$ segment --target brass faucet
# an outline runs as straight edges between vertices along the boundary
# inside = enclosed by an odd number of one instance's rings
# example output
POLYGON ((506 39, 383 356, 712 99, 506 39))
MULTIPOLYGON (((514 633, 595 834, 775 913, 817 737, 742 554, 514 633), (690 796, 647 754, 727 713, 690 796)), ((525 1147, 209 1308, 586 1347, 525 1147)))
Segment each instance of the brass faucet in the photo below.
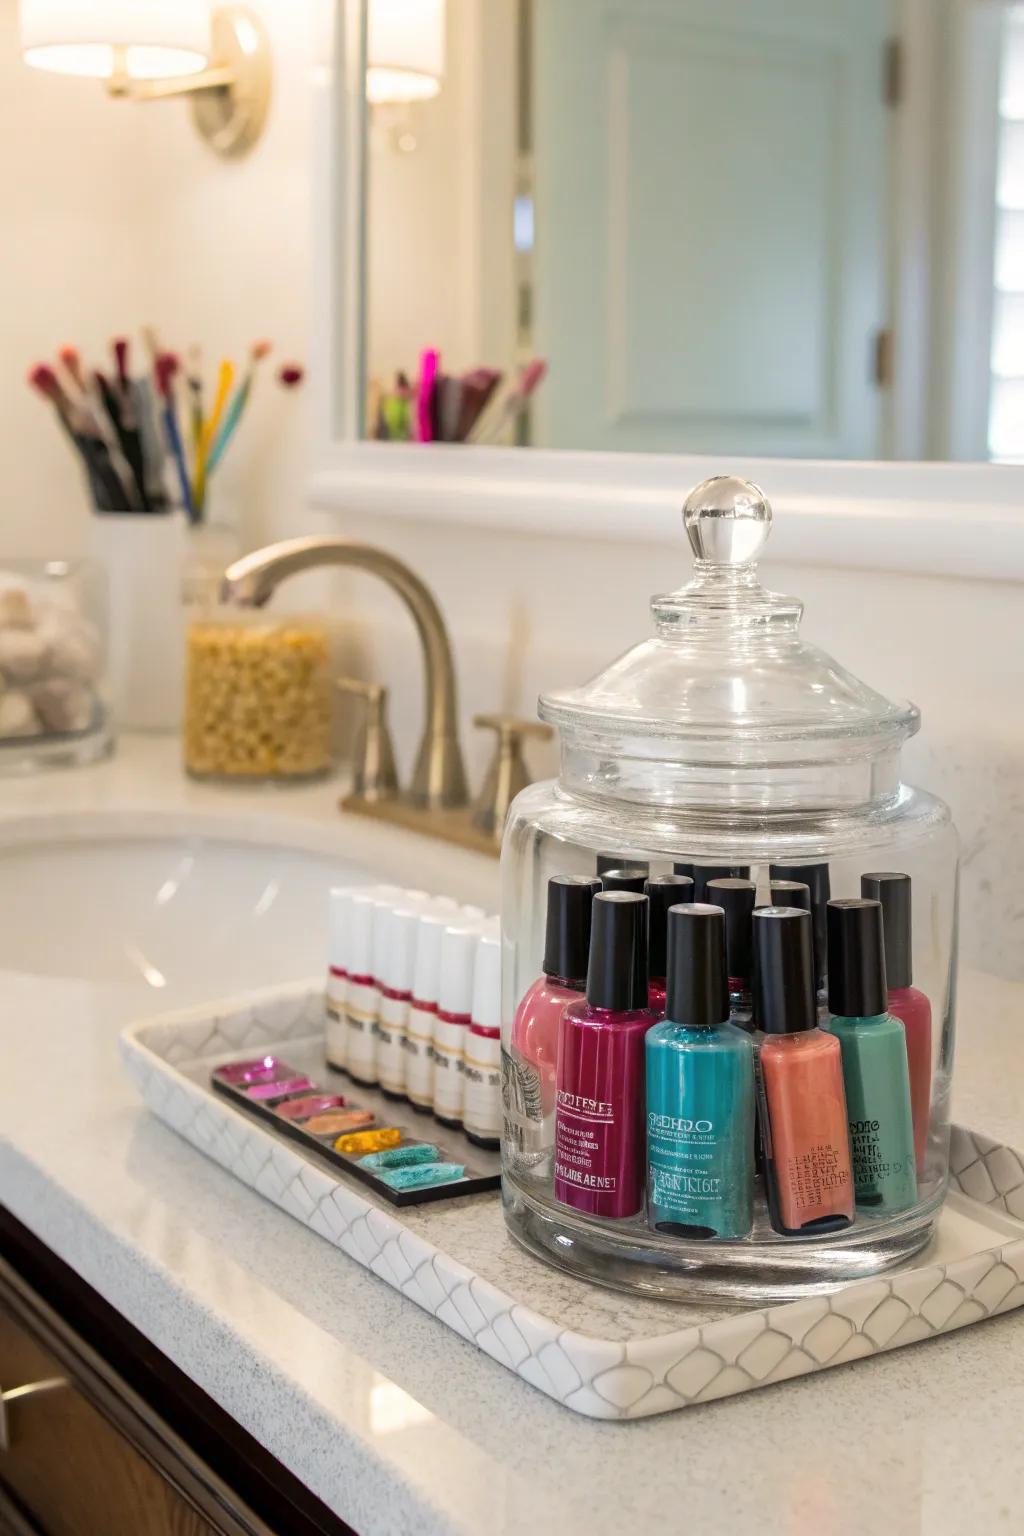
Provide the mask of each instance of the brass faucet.
POLYGON ((485 717, 479 722, 499 729, 499 758, 512 769, 500 772, 492 767, 477 805, 470 810, 463 756, 458 737, 456 680, 450 641, 440 608, 427 586, 397 557, 363 542, 335 537, 308 537, 280 542, 237 560, 225 571, 221 588, 222 600, 243 606, 262 607, 286 577, 320 566, 337 565, 365 570, 383 579, 403 600, 415 623, 423 651, 425 670, 425 720, 409 790, 396 795, 367 790, 357 771, 359 790, 342 801, 345 810, 387 821, 489 853, 497 853, 510 793, 528 781, 518 744, 525 734, 550 736, 550 729, 535 723, 485 717))

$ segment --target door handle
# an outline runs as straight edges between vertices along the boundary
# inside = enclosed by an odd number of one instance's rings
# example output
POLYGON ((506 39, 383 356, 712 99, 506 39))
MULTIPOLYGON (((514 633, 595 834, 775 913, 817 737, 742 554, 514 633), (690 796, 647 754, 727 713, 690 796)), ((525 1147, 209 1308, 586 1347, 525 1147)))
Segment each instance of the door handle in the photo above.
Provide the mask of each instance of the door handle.
POLYGON ((0 1451, 8 1451, 11 1447, 11 1429, 9 1411, 10 1407, 14 1402, 68 1387, 70 1384, 66 1378, 57 1377, 44 1379, 0 1392, 0 1451))

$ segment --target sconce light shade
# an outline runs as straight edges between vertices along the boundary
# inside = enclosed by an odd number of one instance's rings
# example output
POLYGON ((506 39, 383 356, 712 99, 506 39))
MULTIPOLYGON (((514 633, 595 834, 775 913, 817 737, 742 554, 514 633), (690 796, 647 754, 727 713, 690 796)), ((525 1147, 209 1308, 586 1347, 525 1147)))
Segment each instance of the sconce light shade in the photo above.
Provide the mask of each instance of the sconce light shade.
POLYGON ((445 53, 445 0, 369 0, 368 16, 366 97, 371 104, 402 102, 427 99, 439 94, 444 73, 445 53))
POLYGON ((21 36, 23 55, 28 64, 58 73, 106 78, 121 72, 136 80, 173 78, 203 71, 210 58, 210 6, 207 0, 21 0, 21 36))

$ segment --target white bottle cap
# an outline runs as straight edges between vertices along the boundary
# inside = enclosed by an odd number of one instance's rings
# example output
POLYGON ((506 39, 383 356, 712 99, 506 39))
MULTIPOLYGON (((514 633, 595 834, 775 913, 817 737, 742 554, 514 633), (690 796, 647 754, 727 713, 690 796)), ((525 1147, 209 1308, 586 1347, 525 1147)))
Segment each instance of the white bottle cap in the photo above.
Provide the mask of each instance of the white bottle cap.
POLYGON ((379 907, 375 915, 373 946, 373 975, 378 985, 400 992, 411 989, 416 949, 416 934, 423 907, 400 898, 395 904, 379 907))
POLYGON ((476 952, 480 941, 479 924, 465 925, 461 913, 457 924, 444 929, 441 947, 441 964, 438 1003, 439 1010, 454 1015, 469 1015, 471 1011, 476 952))
POLYGON ((475 905, 464 904, 458 907, 458 914, 460 922, 464 925, 468 925, 484 921, 487 915, 483 908, 475 905))
POLYGON ((435 896, 430 899, 430 905, 434 911, 454 914, 459 911, 459 904, 454 898, 447 896, 435 896))
POLYGON ((476 955, 471 1016, 474 1024, 490 1029, 501 1029, 501 946, 500 935, 489 927, 481 931, 476 955))
POLYGON ((346 968, 350 976, 372 976, 373 946, 373 926, 379 898, 366 891, 360 891, 353 896, 349 906, 349 914, 346 968))
POLYGON ((338 969, 347 970, 348 964, 347 954, 348 948, 349 908, 356 891, 356 887, 333 887, 330 892, 328 922, 328 964, 338 969))
POLYGON ((451 921, 450 914, 426 909, 421 912, 416 933, 415 958, 413 973, 412 994, 419 1003, 436 1004, 438 999, 442 939, 445 929, 451 921))

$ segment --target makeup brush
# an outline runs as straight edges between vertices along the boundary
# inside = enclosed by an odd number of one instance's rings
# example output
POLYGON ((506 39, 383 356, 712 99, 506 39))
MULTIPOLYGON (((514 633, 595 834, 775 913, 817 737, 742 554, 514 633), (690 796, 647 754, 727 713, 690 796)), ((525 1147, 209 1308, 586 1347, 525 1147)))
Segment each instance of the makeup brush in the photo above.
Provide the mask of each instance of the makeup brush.
POLYGON ((462 442, 466 441, 487 408, 503 378, 502 371, 481 367, 463 375, 459 419, 455 431, 454 440, 462 442))
POLYGON ((190 431, 193 453, 197 456, 202 432, 204 413, 203 382, 202 377, 202 354, 199 346, 193 345, 187 351, 186 381, 190 399, 190 431))
POLYGON ((58 358, 72 384, 80 394, 85 394, 87 390, 87 384, 82 368, 80 354, 77 348, 72 345, 65 345, 58 350, 58 358))
POLYGON ((434 440, 434 424, 433 420, 434 398, 440 363, 440 354, 436 348, 428 348, 421 353, 415 412, 416 440, 426 443, 434 440))
POLYGON ((181 365, 178 358, 174 353, 163 353, 158 357, 155 368, 155 386, 162 405, 162 418, 167 444, 176 467, 183 504, 190 523, 194 525, 199 521, 190 484, 187 465, 175 411, 172 382, 181 365))
POLYGON ((118 393, 121 401, 121 415, 122 423, 126 430, 132 430, 136 425, 130 387, 130 379, 128 367, 129 353, 129 340, 122 337, 113 340, 111 345, 115 360, 118 393))
POLYGON ((201 516, 204 507, 209 455, 218 430, 234 377, 234 365, 227 359, 223 359, 220 364, 214 401, 209 417, 204 421, 196 460, 193 484, 193 502, 197 515, 201 516))
POLYGON ((115 431, 120 449, 130 468, 135 487, 133 500, 138 508, 145 511, 150 510, 145 485, 145 470, 141 440, 136 426, 127 422, 125 418, 125 407, 119 388, 111 383, 101 371, 95 370, 93 376, 94 386, 115 431))
POLYGON ((290 389, 298 386, 304 378, 304 371, 301 365, 294 363, 283 363, 277 371, 277 380, 282 387, 290 389))
POLYGON ((60 423, 78 452, 86 471, 94 504, 98 510, 127 510, 128 506, 123 488, 112 466, 105 443, 90 431, 88 419, 65 392, 54 370, 47 363, 34 365, 28 376, 29 385, 54 406, 60 423))
POLYGON ((234 432, 237 428, 250 396, 258 367, 271 350, 272 343, 265 340, 256 342, 251 346, 249 365, 243 379, 229 405, 222 424, 211 449, 206 469, 207 477, 211 475, 222 457, 234 432))
POLYGON ((125 509, 137 509, 140 504, 136 494, 134 477, 130 466, 122 453, 117 434, 101 400, 90 386, 83 369, 79 350, 71 344, 59 348, 58 357, 72 386, 72 398, 81 415, 83 428, 89 435, 99 438, 105 446, 112 467, 122 488, 125 509))
POLYGON ((495 443, 512 424, 526 411, 530 398, 542 382, 547 372, 547 362, 542 359, 535 359, 520 370, 518 380, 493 417, 489 427, 485 422, 479 431, 471 433, 469 440, 479 445, 495 443))

